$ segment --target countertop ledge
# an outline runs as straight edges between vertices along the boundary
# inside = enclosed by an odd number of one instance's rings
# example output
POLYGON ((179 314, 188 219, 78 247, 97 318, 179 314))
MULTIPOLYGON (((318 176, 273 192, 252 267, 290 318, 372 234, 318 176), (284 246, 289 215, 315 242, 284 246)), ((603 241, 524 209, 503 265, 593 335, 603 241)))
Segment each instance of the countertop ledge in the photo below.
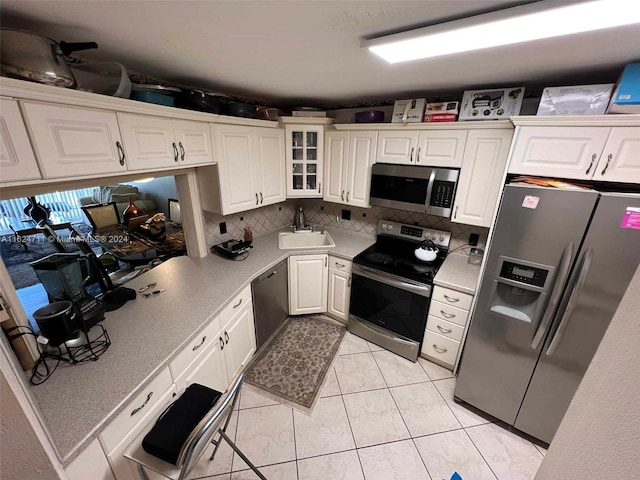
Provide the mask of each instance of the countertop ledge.
POLYGON ((280 250, 277 245, 278 230, 255 239, 249 257, 243 261, 233 261, 211 254, 204 258, 178 257, 171 259, 128 283, 127 287, 137 289, 153 282, 165 292, 147 299, 141 296, 115 311, 108 312, 103 323, 113 344, 96 362, 89 362, 78 365, 60 365, 48 382, 30 388, 63 464, 67 466, 152 379, 207 325, 209 320, 220 313, 229 302, 256 277, 292 255, 319 253, 327 253, 350 260, 375 242, 375 237, 337 229, 327 229, 336 247, 304 250, 280 250))
POLYGON ((450 254, 446 258, 443 264, 438 271, 434 279, 434 284, 472 295, 474 295, 477 287, 480 271, 480 265, 469 264, 467 255, 450 254))

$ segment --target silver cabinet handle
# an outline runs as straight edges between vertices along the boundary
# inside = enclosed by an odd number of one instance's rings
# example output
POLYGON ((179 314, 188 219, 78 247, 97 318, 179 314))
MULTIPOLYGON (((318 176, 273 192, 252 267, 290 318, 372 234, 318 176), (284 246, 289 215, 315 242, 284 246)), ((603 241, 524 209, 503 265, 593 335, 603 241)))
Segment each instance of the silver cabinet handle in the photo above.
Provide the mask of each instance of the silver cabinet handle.
POLYGON ((573 312, 577 305, 583 286, 587 279, 588 274, 593 261, 594 251, 593 247, 588 247, 582 258, 582 262, 578 276, 573 287, 565 310, 561 317, 560 323, 552 339, 546 352, 547 357, 551 355, 555 352, 566 329, 573 312))
POLYGON ((197 345, 193 347, 192 346, 192 351, 195 351, 201 347, 205 342, 207 337, 205 336, 203 336, 201 342, 197 345))
POLYGON ((456 205, 454 211, 454 213, 453 218, 456 219, 457 217, 458 205, 456 205))
POLYGON ((178 160, 178 151, 177 146, 175 142, 172 143, 172 144, 174 152, 174 160, 177 164, 178 160))
POLYGON ((450 319, 456 317, 456 314, 451 314, 446 312, 442 310, 440 310, 440 312, 446 319, 450 319))
POLYGON ((414 147, 411 148, 410 157, 410 162, 413 162, 413 159, 414 147))
POLYGON ((351 287, 351 278, 353 277, 349 276, 348 281, 347 287, 351 287))
POLYGON ((181 142, 178 142, 178 144, 180 148, 180 155, 182 162, 183 160, 184 162, 186 153, 184 148, 181 142))
POLYGON ((335 266, 338 268, 345 268, 346 265, 345 264, 341 264, 337 262, 335 262, 335 266))
POLYGON ((138 407, 131 411, 130 416, 133 416, 143 409, 148 403, 152 397, 154 392, 152 390, 147 396, 147 397, 143 404, 139 407, 138 407))
POLYGON ((319 194, 323 193, 322 192, 321 187, 321 182, 319 182, 319 188, 318 186, 319 190, 319 194))
POLYGON ((344 201, 344 189, 341 193, 341 201, 344 201))
POLYGON ((434 344, 433 343, 433 348, 439 353, 446 353, 447 351, 447 349, 443 347, 439 347, 438 345, 434 344))
POLYGON ((437 325, 438 330, 442 333, 447 334, 451 333, 452 331, 451 329, 447 329, 442 327, 439 325, 437 325))
POLYGON ((255 194, 256 200, 256 205, 257 205, 259 204, 258 193, 255 194))
POLYGON ((607 158, 607 162, 606 162, 605 166, 601 172, 601 175, 603 175, 605 174, 610 162, 612 158, 612 154, 609 154, 607 158))
POLYGON ((240 306, 242 302, 243 299, 241 298, 237 304, 233 306, 234 309, 240 306))
POLYGON ((349 193, 351 192, 347 191, 346 198, 347 203, 349 200, 349 193))
POLYGON ((594 153, 592 156, 591 161, 589 166, 585 172, 585 174, 589 174, 590 171, 593 165, 597 155, 594 153))
POLYGON ((124 150, 122 145, 118 140, 116 143, 116 146, 119 152, 120 158, 119 157, 119 162, 121 166, 124 166, 125 162, 125 155, 124 150))
POLYGON ((418 147, 417 152, 416 159, 416 163, 420 162, 419 161, 419 158, 421 147, 418 147))
POLYGON ((225 341, 225 345, 228 344, 229 340, 229 336, 226 330, 224 333, 225 341))
POLYGON ((459 298, 451 297, 445 294, 444 297, 446 300, 452 303, 456 303, 459 302, 460 299, 459 298))
POLYGON ((261 191, 260 193, 260 204, 264 203, 263 202, 263 195, 261 191))
POLYGON ((328 259, 326 256, 325 259, 324 266, 327 267, 328 263, 328 259))
POLYGON ((221 349, 222 351, 224 348, 225 344, 223 339, 221 338, 223 337, 219 337, 219 341, 221 349))

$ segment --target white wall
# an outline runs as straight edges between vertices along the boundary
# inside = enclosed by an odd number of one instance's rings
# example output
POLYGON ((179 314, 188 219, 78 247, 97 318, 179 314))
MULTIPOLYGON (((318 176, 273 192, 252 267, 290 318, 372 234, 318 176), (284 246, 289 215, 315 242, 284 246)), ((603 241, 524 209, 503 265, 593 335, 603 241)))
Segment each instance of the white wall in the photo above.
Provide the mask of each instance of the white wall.
POLYGON ((534 480, 640 479, 640 310, 637 303, 640 296, 640 267, 636 273, 599 347, 553 440, 549 450, 534 480))

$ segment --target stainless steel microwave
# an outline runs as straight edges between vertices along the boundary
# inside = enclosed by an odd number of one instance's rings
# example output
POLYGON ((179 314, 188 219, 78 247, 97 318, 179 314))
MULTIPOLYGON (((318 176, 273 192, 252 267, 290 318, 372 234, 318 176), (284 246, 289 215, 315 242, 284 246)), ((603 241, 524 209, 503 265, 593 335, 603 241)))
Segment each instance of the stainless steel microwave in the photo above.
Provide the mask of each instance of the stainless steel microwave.
POLYGON ((459 173, 459 169, 425 167, 421 166, 386 164, 373 164, 372 169, 370 196, 370 204, 421 213, 446 217, 450 217, 453 205, 459 173))

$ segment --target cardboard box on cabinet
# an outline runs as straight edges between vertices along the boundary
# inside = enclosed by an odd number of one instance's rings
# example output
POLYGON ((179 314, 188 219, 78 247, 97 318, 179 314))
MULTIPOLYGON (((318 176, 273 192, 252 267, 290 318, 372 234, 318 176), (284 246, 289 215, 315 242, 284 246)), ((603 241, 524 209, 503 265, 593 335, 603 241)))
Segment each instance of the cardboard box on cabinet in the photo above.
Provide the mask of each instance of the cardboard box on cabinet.
POLYGON ((473 90, 464 91, 462 103, 459 119, 462 120, 506 119, 519 114, 524 94, 524 87, 511 87, 513 88, 495 89, 473 90))
POLYGON ((423 114, 425 109, 426 99, 408 99, 406 100, 399 100, 395 101, 392 117, 392 123, 415 123, 422 122, 423 118, 423 114))
POLYGON ((537 116, 574 115, 604 115, 610 100, 614 84, 598 84, 596 85, 587 85, 552 87, 548 87, 544 89, 537 112, 537 116))
POLYGON ((615 91, 606 113, 640 113, 640 63, 635 63, 626 65, 626 66, 617 84, 615 91))

